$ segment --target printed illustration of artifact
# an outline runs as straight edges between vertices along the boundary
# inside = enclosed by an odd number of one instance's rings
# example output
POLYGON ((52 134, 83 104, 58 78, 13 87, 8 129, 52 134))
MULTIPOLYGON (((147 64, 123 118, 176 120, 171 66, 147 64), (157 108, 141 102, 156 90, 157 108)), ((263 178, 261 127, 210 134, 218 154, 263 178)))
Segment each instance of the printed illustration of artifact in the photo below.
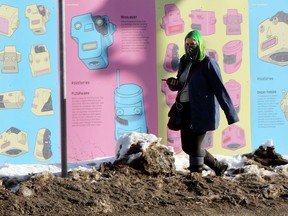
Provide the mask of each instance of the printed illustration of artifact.
POLYGON ((0 5, 0 35, 5 35, 3 36, 11 37, 14 32, 15 32, 19 25, 19 19, 18 8, 13 7, 6 5, 0 5))
POLYGON ((0 134, 0 154, 8 156, 15 157, 28 152, 28 138, 27 133, 18 129, 14 127, 11 127, 11 128, 4 132, 5 133, 0 134))
POLYGON ((18 66, 18 62, 21 61, 21 53, 16 51, 16 46, 5 46, 3 51, 0 51, 0 61, 3 61, 2 68, 2 73, 18 73, 19 69, 18 66))
POLYGON ((178 52, 179 49, 178 45, 173 43, 169 43, 167 46, 165 58, 163 66, 166 71, 169 72, 174 72, 178 70, 179 63, 179 59, 178 52))
POLYGON ((49 129, 41 128, 43 129, 39 129, 38 132, 35 147, 34 152, 34 156, 37 160, 42 161, 46 161, 50 159, 52 157, 51 142, 50 135, 51 137, 51 132, 49 129))
POLYGON ((0 110, 3 109, 17 109, 22 108, 23 105, 25 100, 24 93, 21 91, 10 91, 12 92, 8 92, 0 93, 0 110))
POLYGON ((282 12, 284 11, 279 11, 273 16, 269 19, 269 18, 259 24, 258 29, 258 58, 264 61, 277 65, 284 66, 288 65, 288 42, 287 38, 288 32, 288 13, 282 12))
POLYGON ((162 80, 161 83, 161 89, 162 93, 166 96, 166 104, 170 107, 172 106, 176 99, 177 93, 177 91, 171 91, 168 86, 165 80, 162 80))
POLYGON ((166 4, 165 7, 165 16, 162 17, 162 22, 160 25, 160 27, 164 30, 166 35, 169 36, 181 33, 184 31, 184 22, 182 18, 181 19, 180 11, 176 5, 174 4, 166 4))
POLYGON ((222 148, 230 150, 236 150, 242 148, 246 146, 245 133, 243 129, 234 124, 233 125, 229 125, 227 128, 222 131, 222 148))
POLYGON ((217 50, 206 48, 206 55, 207 55, 211 58, 212 58, 217 61, 218 61, 218 53, 215 51, 217 50))
POLYGON ((173 147, 175 153, 177 154, 181 152, 182 150, 181 140, 180 135, 180 131, 176 131, 170 130, 167 126, 167 146, 173 147))
POLYGON ((46 23, 48 20, 48 18, 50 13, 48 9, 46 9, 46 7, 42 5, 38 5, 35 4, 27 6, 26 7, 25 17, 29 19, 29 24, 30 28, 34 34, 39 35, 45 34, 46 32, 46 23))
POLYGON ((89 70, 98 69, 102 69, 107 67, 109 63, 108 54, 108 47, 113 44, 113 35, 116 30, 116 26, 110 22, 107 16, 99 16, 101 15, 94 16, 90 13, 73 17, 71 21, 71 37, 75 40, 78 45, 78 55, 80 59, 85 65, 89 70))
POLYGON ((54 114, 52 103, 51 91, 52 90, 43 88, 39 88, 35 90, 33 102, 31 110, 35 115, 41 116, 46 115, 50 115, 54 114))
POLYGON ((228 92, 230 97, 231 97, 233 104, 237 112, 241 111, 240 110, 240 106, 241 92, 241 85, 236 80, 232 79, 225 83, 225 86, 228 92))
POLYGON ((281 104, 281 109, 283 112, 287 121, 288 121, 288 95, 287 91, 283 90, 282 91, 283 98, 281 104))
POLYGON ((123 134, 133 132, 147 133, 146 116, 144 108, 144 104, 143 91, 141 87, 135 84, 128 84, 120 85, 120 72, 117 68, 117 83, 118 87, 114 90, 114 96, 115 122, 115 136, 116 140, 123 134))
POLYGON ((206 149, 212 148, 214 144, 214 138, 213 131, 207 131, 207 132, 202 142, 203 147, 206 149))
POLYGON ((228 42, 222 47, 223 54, 224 72, 228 73, 229 74, 236 72, 240 67, 242 62, 242 56, 243 46, 243 42, 240 40, 233 40, 228 42))
POLYGON ((226 35, 240 35, 241 33, 242 14, 238 13, 237 9, 228 9, 226 15, 224 15, 223 20, 223 22, 226 26, 226 35))
POLYGON ((50 58, 49 53, 46 46, 43 44, 40 44, 32 46, 31 51, 29 55, 29 61, 32 74, 33 77, 42 75, 49 74, 51 70, 50 62, 50 58))
POLYGON ((189 13, 189 17, 191 17, 191 27, 193 30, 197 30, 203 35, 211 35, 215 33, 215 27, 216 21, 215 12, 213 11, 204 11, 200 10, 196 9, 198 10, 192 10, 190 14, 189 13))

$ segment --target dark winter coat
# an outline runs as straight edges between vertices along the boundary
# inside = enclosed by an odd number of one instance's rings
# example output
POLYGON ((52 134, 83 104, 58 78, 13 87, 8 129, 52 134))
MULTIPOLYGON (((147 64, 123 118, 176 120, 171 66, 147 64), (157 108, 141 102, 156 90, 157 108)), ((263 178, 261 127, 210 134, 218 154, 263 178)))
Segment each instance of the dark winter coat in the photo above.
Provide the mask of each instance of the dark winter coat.
MULTIPOLYGON (((223 83, 220 69, 218 63, 213 59, 206 56, 202 61, 198 61, 192 64, 189 75, 188 79, 189 99, 191 119, 191 129, 196 132, 205 131, 211 131, 217 129, 219 125, 220 114, 219 111, 219 104, 224 112, 229 125, 239 121, 237 113, 234 107, 231 99, 223 83)), ((177 80, 184 71, 187 63, 187 61, 183 55, 180 60, 178 73, 177 74, 177 80)), ((178 86, 170 90, 180 90, 184 86, 178 86)))

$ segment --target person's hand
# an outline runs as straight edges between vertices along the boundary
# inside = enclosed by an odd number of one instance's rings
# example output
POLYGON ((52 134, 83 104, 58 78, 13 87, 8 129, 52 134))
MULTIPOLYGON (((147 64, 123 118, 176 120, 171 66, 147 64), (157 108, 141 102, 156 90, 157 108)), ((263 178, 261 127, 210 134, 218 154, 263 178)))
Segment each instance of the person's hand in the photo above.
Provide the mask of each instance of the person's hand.
POLYGON ((178 80, 176 78, 172 77, 171 77, 167 79, 166 82, 168 86, 170 86, 174 87, 178 85, 178 80))

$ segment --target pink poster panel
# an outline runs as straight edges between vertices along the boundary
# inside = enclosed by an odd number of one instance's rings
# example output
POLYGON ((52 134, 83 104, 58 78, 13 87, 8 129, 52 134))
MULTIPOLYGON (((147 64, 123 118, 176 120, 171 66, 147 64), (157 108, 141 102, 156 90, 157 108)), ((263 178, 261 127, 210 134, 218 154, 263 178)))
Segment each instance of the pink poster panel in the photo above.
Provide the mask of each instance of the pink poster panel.
POLYGON ((68 162, 90 160, 98 157, 114 156, 115 147, 117 139, 123 134, 131 132, 152 133, 157 135, 158 131, 156 63, 155 14, 155 5, 154 0, 107 0, 87 1, 65 0, 65 58, 67 115, 67 152, 68 162))

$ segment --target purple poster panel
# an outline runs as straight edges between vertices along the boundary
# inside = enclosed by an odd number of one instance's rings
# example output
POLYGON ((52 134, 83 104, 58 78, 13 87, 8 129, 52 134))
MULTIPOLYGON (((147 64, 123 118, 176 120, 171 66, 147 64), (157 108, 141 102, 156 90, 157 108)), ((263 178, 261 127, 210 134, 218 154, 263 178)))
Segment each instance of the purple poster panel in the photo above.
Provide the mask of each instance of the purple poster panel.
POLYGON ((149 133, 158 134, 156 62, 155 16, 154 12, 155 4, 154 0, 119 0, 115 1, 107 0, 87 1, 65 0, 65 58, 67 113, 67 150, 68 161, 80 161, 93 159, 99 157, 113 156, 117 139, 123 134, 133 132, 149 133))

